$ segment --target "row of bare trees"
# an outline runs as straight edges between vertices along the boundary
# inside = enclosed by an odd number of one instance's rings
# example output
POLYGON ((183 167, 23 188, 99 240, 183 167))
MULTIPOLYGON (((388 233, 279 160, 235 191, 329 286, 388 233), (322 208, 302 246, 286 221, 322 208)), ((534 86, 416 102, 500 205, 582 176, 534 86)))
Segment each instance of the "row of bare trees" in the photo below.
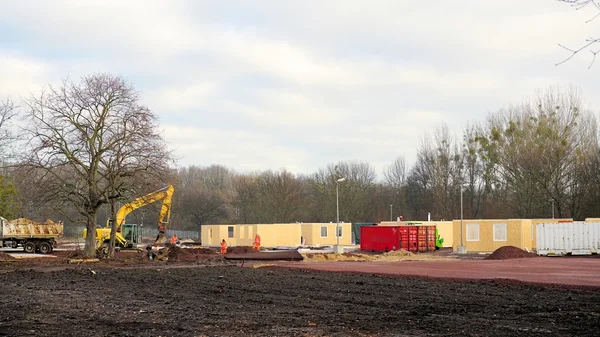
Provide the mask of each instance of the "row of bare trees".
MULTIPOLYGON (((466 218, 549 217, 554 212, 557 217, 583 218, 600 215, 600 153, 597 118, 585 105, 575 88, 550 88, 525 101, 490 114, 486 120, 468 125, 460 136, 454 135, 443 124, 423 135, 415 162, 410 165, 399 155, 382 173, 383 180, 369 163, 358 161, 332 163, 311 174, 296 175, 284 170, 241 173, 220 165, 174 169, 172 157, 158 131, 158 124, 153 112, 141 104, 133 87, 120 77, 101 74, 85 77, 79 82, 65 81, 59 86, 48 86, 41 95, 23 100, 18 108, 8 100, 0 104, 0 125, 3 167, 0 183, 0 211, 6 216, 48 217, 57 214, 74 223, 85 223, 89 231, 115 213, 118 205, 168 184, 176 185, 173 207, 172 229, 195 229, 206 223, 248 223, 327 222, 336 220, 336 189, 339 185, 340 220, 352 222, 377 222, 401 216, 408 220, 426 220, 429 213, 434 220, 459 218, 462 193, 466 218), (24 123, 12 125, 18 112, 24 123), (18 144, 18 151, 10 151, 13 144, 18 144)), ((87 236, 86 253, 93 254, 94 247, 93 236, 87 236)), ((146 216, 145 221, 150 222, 153 216, 146 216)))
POLYGON ((462 189, 464 216, 468 218, 549 217, 572 217, 578 219, 600 215, 600 152, 597 118, 585 105, 576 88, 550 88, 523 102, 490 114, 486 120, 466 126, 461 136, 452 135, 444 124, 423 135, 415 162, 410 167, 400 155, 384 170, 381 181, 372 166, 364 162, 347 162, 333 163, 310 175, 294 175, 284 170, 242 174, 218 165, 202 168, 194 166, 177 171, 180 183, 176 206, 177 222, 183 228, 194 228, 207 223, 251 223, 335 221, 336 178, 343 177, 347 179, 339 184, 340 216, 342 220, 356 222, 376 222, 400 216, 410 220, 426 220, 429 213, 433 219, 455 219, 460 217, 460 201, 462 189))

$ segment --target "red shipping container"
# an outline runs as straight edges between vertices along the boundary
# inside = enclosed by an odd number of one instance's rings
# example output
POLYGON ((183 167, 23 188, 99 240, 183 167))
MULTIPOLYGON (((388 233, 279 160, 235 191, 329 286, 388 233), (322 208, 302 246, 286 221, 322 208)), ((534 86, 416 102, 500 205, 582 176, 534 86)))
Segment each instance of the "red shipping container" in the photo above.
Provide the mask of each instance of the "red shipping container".
POLYGON ((361 250, 375 252, 384 252, 402 249, 413 252, 423 252, 436 250, 435 226, 419 226, 410 225, 406 226, 367 226, 361 227, 361 250))
POLYGON ((436 250, 436 236, 435 234, 436 230, 436 226, 426 225, 417 225, 418 231, 418 240, 417 251, 421 252, 432 251, 436 250))
POLYGON ((399 249, 400 241, 400 226, 364 226, 360 228, 361 241, 360 244, 361 250, 375 252, 385 252, 399 249))

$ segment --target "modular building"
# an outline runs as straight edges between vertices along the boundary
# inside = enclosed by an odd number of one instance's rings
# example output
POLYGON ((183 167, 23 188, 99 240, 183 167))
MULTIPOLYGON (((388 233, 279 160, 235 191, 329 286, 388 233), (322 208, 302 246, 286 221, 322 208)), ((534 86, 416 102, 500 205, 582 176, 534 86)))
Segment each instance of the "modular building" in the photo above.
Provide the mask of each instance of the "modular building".
MULTIPOLYGON (((258 234, 261 238, 261 246, 268 247, 274 247, 283 246, 292 247, 305 245, 312 246, 334 245, 338 242, 335 235, 336 229, 336 223, 284 223, 280 224, 214 224, 201 226, 201 245, 215 247, 220 245, 221 240, 225 239, 229 246, 250 246, 253 244, 255 235, 258 234)), ((340 237, 339 239, 340 245, 351 245, 351 223, 340 223, 339 227, 340 237)))
POLYGON ((532 243, 530 234, 531 220, 527 219, 480 219, 476 220, 472 219, 466 220, 463 219, 461 224, 461 220, 453 220, 453 250, 456 251, 461 244, 466 247, 468 252, 491 252, 503 246, 514 246, 523 249, 531 249, 532 243))
POLYGON ((461 244, 470 252, 492 252, 503 246, 514 246, 524 250, 532 250, 536 249, 536 225, 540 223, 549 223, 572 222, 572 219, 463 219, 461 229, 461 220, 453 220, 453 249, 456 251, 461 244))
MULTIPOLYGON (((302 245, 309 246, 325 246, 337 244, 338 240, 336 236, 336 223, 302 223, 302 245)), ((339 245, 352 245, 352 223, 339 223, 339 245)))

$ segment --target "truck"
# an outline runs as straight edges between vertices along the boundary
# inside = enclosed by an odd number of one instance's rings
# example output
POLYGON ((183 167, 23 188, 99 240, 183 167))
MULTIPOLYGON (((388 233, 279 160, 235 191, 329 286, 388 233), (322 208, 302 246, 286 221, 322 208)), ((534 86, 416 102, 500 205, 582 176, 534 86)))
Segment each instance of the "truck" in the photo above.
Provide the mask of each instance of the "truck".
MULTIPOLYGON (((133 248, 140 243, 141 229, 137 224, 129 224, 125 223, 126 216, 130 213, 139 208, 161 200, 162 204, 160 210, 158 222, 158 234, 155 243, 164 241, 164 235, 170 221, 171 205, 172 196, 174 192, 174 188, 171 184, 158 190, 137 198, 125 204, 116 212, 115 219, 108 219, 105 226, 96 229, 96 246, 97 250, 107 251, 112 227, 116 225, 116 247, 121 248, 133 248)), ((84 229, 83 238, 87 237, 87 229, 84 229)))
POLYGON ((26 253, 33 253, 38 252, 44 254, 51 253, 57 246, 57 242, 58 238, 63 236, 64 232, 64 227, 63 222, 55 222, 51 220, 41 223, 25 218, 21 218, 10 220, 0 217, 0 247, 7 247, 16 248, 20 245, 26 253))

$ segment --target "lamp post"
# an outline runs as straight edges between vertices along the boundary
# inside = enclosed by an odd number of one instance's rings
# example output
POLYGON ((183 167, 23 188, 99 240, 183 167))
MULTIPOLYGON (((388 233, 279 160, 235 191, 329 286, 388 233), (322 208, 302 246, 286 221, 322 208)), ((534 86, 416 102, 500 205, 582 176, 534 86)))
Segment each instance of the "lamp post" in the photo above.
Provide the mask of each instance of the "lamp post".
POLYGON ((552 201, 552 219, 554 219, 554 199, 550 200, 552 201))
POLYGON ((460 186, 460 245, 458 248, 458 253, 461 254, 465 254, 466 252, 466 248, 463 244, 463 186, 460 186))
POLYGON ((390 205, 390 221, 393 221, 393 213, 392 208, 393 210, 393 205, 390 205))
POLYGON ((345 181, 345 177, 344 179, 343 177, 336 180, 336 209, 337 213, 336 232, 337 244, 335 249, 334 252, 337 253, 343 253, 343 249, 340 245, 339 240, 339 193, 339 183, 345 181))
POLYGON ((460 216, 461 222, 460 237, 460 243, 462 247, 463 245, 463 189, 461 185, 460 194, 460 205, 461 209, 460 216))

